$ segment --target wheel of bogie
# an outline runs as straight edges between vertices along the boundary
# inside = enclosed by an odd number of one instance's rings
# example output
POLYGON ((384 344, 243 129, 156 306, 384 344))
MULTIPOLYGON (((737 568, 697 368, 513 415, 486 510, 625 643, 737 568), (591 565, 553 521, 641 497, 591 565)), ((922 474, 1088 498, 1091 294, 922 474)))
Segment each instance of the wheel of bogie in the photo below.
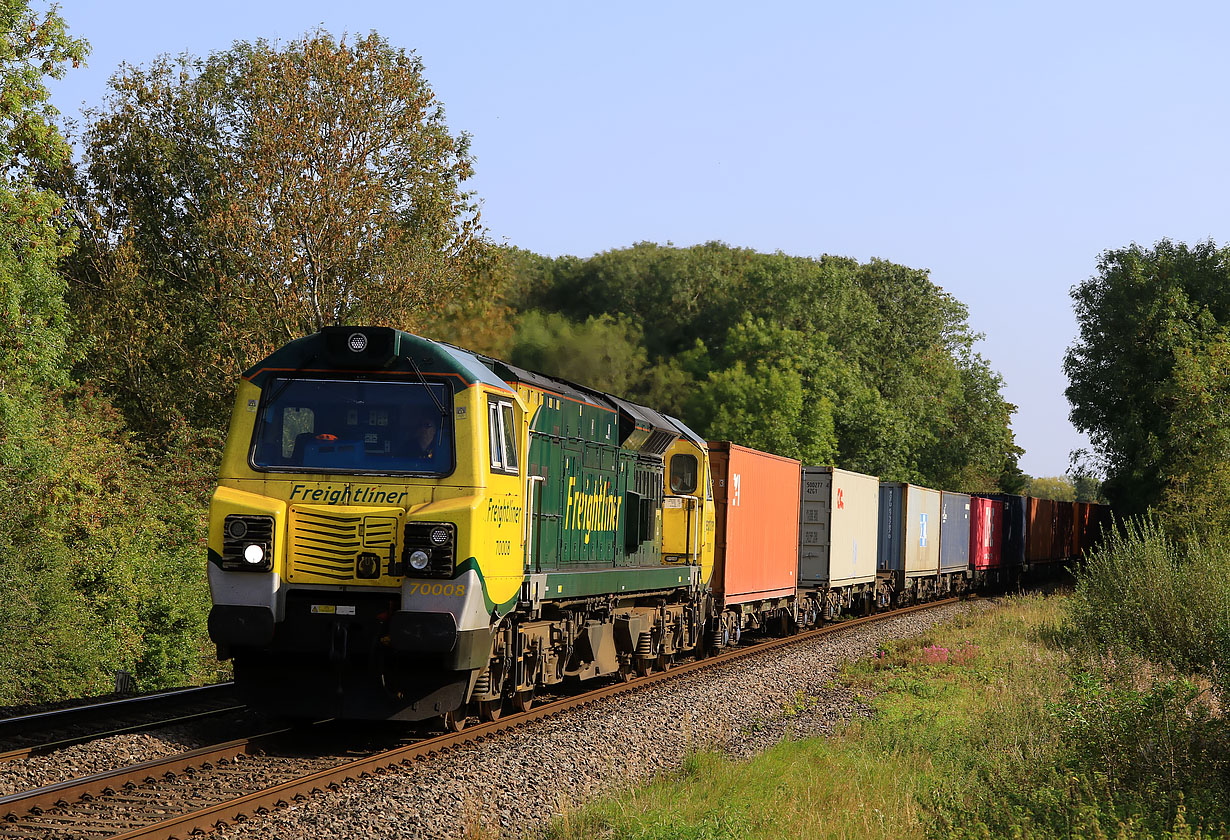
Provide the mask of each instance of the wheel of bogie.
POLYGON ((534 699, 534 693, 532 689, 530 690, 518 691, 513 694, 512 701, 513 708, 518 712, 527 712, 533 707, 534 699))
POLYGON ((456 733, 461 731, 465 728, 468 717, 468 711, 467 707, 463 706, 455 711, 446 712, 443 716, 443 726, 446 731, 456 733))
POLYGON ((621 682, 626 683, 631 682, 636 676, 634 666, 626 664, 620 664, 618 675, 621 682))
POLYGON ((786 611, 782 611, 779 620, 779 631, 781 636, 786 637, 794 634, 794 623, 790 615, 786 611))
POLYGON ((482 722, 493 722, 499 719, 502 713, 502 699, 496 698, 497 699, 479 701, 478 706, 479 717, 482 722))
POLYGON ((674 662, 674 656, 669 654, 660 654, 658 658, 657 657, 656 668, 660 671, 665 672, 670 670, 673 666, 674 662))
POLYGON ((636 670, 638 675, 642 677, 648 676, 652 674, 654 669, 654 658, 648 657, 638 657, 636 661, 636 670))

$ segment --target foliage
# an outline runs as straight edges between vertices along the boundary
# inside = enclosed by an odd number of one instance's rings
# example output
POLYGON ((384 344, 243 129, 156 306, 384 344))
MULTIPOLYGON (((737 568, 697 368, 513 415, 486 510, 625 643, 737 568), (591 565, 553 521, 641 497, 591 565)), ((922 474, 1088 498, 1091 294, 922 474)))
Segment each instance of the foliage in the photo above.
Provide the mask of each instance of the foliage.
POLYGON ((715 439, 729 439, 752 447, 795 458, 811 464, 825 464, 834 462, 837 452, 832 391, 835 374, 827 363, 832 354, 825 353, 821 337, 809 341, 807 335, 757 319, 736 325, 709 360, 714 368, 696 386, 685 404, 684 417, 715 439))
POLYGON ((29 9, 26 0, 4 0, 0 5, 0 158, 4 176, 0 183, 0 482, 24 457, 22 443, 29 428, 37 422, 43 389, 63 386, 67 380, 68 328, 63 297, 64 281, 55 266, 72 246, 73 232, 60 212, 63 200, 40 185, 40 174, 63 167, 69 156, 69 147, 53 123, 56 112, 49 104, 44 77, 59 78, 85 57, 88 47, 84 41, 69 36, 65 22, 53 8, 42 15, 29 9))
POLYGON ((96 344, 119 350, 92 357, 86 371, 115 390, 129 418, 143 430, 163 431, 181 414, 199 428, 220 427, 234 377, 276 346, 330 324, 362 322, 412 328, 447 303, 448 294, 491 268, 474 198, 460 186, 473 173, 468 136, 450 134, 419 59, 374 34, 349 42, 318 31, 283 47, 264 41, 241 43, 205 59, 161 57, 148 68, 123 67, 113 78, 107 107, 92 114, 76 199, 88 246, 73 267, 75 303, 92 316, 79 327, 96 344))
POLYGON ((1230 697, 1230 589, 1226 572, 1226 559, 1230 546, 1225 538, 1193 535, 1181 542, 1172 539, 1155 519, 1130 520, 1104 537, 1101 546, 1090 553, 1078 574, 1072 610, 1072 623, 1078 639, 1093 648, 1135 655, 1157 662, 1168 663, 1185 672, 1205 675, 1214 680, 1226 702, 1230 697))
POLYGON ((508 355, 509 362, 533 370, 550 373, 576 383, 617 395, 631 395, 642 390, 647 364, 641 329, 626 319, 617 319, 609 315, 591 317, 582 323, 576 323, 556 313, 546 314, 530 310, 518 319, 508 355))
POLYGON ((583 259, 568 257, 553 260, 514 250, 507 255, 512 276, 505 287, 512 312, 538 311, 580 324, 605 316, 639 326, 648 373, 630 377, 631 396, 682 414, 684 421, 712 439, 724 436, 811 461, 828 462, 884 477, 968 490, 994 490, 1002 475, 1010 478, 1018 455, 1009 423, 1013 407, 1002 398, 1002 380, 972 348, 978 337, 968 329, 966 308, 931 282, 925 272, 877 260, 864 264, 827 255, 819 260, 753 252, 716 243, 681 249, 644 243, 583 259))
POLYGON ((1096 463, 1090 453, 1084 449, 1078 449, 1071 452, 1070 464, 1066 477, 1072 484, 1076 502, 1095 502, 1101 504, 1108 504, 1102 492, 1102 480, 1097 473, 1096 463))
POLYGON ((9 488, 10 516, 0 531, 0 704, 24 703, 103 693, 109 690, 114 670, 130 671, 141 689, 177 686, 209 676, 213 663, 204 628, 210 600, 201 571, 204 497, 213 477, 200 468, 213 463, 217 454, 200 450, 202 442, 185 431, 173 452, 153 462, 130 440, 117 413, 88 390, 62 401, 46 401, 42 424, 26 444, 27 455, 44 466, 26 471, 9 488))
POLYGON ((88 49, 84 41, 72 38, 55 9, 40 15, 11 0, 0 5, 0 149, 7 172, 0 189, 0 492, 7 503, 0 524, 0 704, 26 703, 108 692, 117 668, 134 673, 141 688, 156 688, 201 679, 213 661, 203 644, 208 592, 199 572, 203 475, 216 456, 199 450, 200 437, 181 428, 169 436, 170 450, 154 460, 132 442, 121 419, 104 396, 72 382, 71 365, 80 355, 68 315, 65 279, 56 266, 70 254, 74 237, 61 198, 45 185, 62 182, 70 149, 54 125, 43 81, 80 62, 88 49))
POLYGON ((1034 497, 1059 501, 1075 501, 1076 493, 1073 483, 1065 477, 1056 476, 1053 477, 1030 478, 1026 493, 1034 497))
POLYGON ((1072 422, 1090 435, 1107 477, 1103 491, 1122 515, 1136 514, 1158 503, 1164 520, 1177 529, 1190 514, 1199 514, 1215 528, 1230 528, 1230 497, 1226 482, 1230 451, 1230 416, 1227 412, 1227 339, 1230 328, 1230 253, 1208 241, 1192 247, 1164 239, 1149 250, 1135 245, 1101 254, 1097 274, 1071 290, 1080 332, 1065 358, 1072 422))

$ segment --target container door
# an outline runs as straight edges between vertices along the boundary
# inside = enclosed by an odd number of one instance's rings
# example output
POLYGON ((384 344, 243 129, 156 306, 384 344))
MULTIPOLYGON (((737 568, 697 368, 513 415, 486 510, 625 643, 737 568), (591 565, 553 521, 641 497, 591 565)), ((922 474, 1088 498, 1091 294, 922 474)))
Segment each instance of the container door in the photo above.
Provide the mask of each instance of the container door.
POLYGON ((831 506, 832 477, 831 473, 803 470, 799 555, 800 569, 799 582, 826 584, 830 577, 831 532, 832 515, 831 506))

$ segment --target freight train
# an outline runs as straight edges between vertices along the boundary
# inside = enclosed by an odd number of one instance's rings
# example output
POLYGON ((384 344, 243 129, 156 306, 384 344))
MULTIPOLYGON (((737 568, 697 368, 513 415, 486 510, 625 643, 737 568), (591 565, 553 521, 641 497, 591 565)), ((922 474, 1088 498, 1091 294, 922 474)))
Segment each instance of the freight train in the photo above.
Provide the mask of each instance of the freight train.
POLYGON ((1104 507, 1004 495, 972 496, 892 482, 702 438, 681 421, 625 399, 390 328, 332 327, 284 346, 242 375, 210 515, 208 570, 212 601, 208 630, 221 659, 233 659, 236 682, 255 705, 287 716, 414 720, 438 718, 455 730, 473 713, 486 720, 532 705, 536 690, 564 681, 644 675, 686 653, 703 654, 737 642, 746 631, 791 632, 846 613, 864 613, 978 587, 1012 584, 1025 572, 1079 556, 1107 521, 1104 507))

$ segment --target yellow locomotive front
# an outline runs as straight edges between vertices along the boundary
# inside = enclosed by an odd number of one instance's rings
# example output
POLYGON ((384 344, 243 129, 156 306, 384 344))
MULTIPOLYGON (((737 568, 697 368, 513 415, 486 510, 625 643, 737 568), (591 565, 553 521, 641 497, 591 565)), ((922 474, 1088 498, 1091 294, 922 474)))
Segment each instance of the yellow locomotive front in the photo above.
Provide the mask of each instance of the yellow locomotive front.
POLYGON ((209 578, 213 603, 208 628, 222 658, 234 658, 236 681, 254 704, 289 715, 414 720, 453 713, 464 704, 492 651, 492 625, 515 606, 525 573, 525 421, 522 400, 471 354, 392 329, 338 327, 291 343, 246 373, 239 388, 219 482, 210 509, 209 578))

